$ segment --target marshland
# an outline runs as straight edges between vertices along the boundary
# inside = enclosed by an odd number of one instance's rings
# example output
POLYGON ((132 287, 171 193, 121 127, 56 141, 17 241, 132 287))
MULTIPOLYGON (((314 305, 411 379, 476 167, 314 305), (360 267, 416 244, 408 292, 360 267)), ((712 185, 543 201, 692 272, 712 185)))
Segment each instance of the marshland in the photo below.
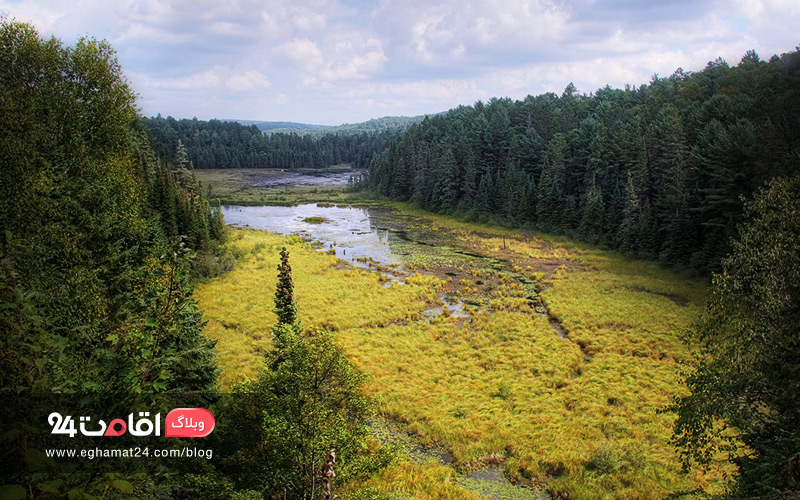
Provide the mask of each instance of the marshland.
MULTIPOLYGON (((668 490, 723 489, 723 463, 706 474, 683 474, 670 441, 674 416, 663 412, 672 396, 684 390, 678 382, 682 365, 691 357, 680 335, 695 321, 707 298, 707 282, 561 237, 471 223, 422 211, 401 203, 302 203, 292 206, 221 206, 227 224, 231 226, 227 246, 237 263, 229 273, 197 286, 196 295, 207 322, 205 334, 216 341, 222 384, 228 386, 254 376, 263 364, 263 354, 272 348, 270 331, 277 321, 272 311, 279 249, 289 249, 301 322, 331 330, 357 368, 368 374, 366 389, 376 402, 374 437, 379 443, 404 443, 417 451, 367 483, 379 490, 421 498, 537 498, 569 492, 572 498, 662 498, 668 490)), ((299 194, 283 186, 285 196, 299 194)))

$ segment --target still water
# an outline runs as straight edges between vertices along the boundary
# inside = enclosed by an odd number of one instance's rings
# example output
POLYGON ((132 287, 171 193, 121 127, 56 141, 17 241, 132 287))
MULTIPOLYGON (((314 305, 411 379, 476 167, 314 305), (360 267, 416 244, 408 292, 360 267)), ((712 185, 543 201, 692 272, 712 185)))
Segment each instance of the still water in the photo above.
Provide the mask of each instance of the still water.
POLYGON ((317 241, 321 243, 323 250, 335 249, 337 257, 350 261, 355 265, 369 267, 363 260, 374 262, 386 267, 401 264, 403 255, 409 255, 402 247, 398 230, 389 228, 387 223, 381 224, 390 215, 388 211, 374 208, 342 207, 312 204, 302 204, 290 207, 278 206, 223 206, 222 211, 226 223, 235 227, 246 227, 265 230, 275 234, 298 235, 311 242, 317 241))

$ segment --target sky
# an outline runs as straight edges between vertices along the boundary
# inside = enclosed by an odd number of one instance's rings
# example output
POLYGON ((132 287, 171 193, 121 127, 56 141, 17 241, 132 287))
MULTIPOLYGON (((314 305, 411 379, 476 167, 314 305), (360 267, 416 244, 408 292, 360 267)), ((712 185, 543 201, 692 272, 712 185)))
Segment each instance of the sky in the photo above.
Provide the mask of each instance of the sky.
POLYGON ((800 1, 794 0, 573 0, 402 0, 372 2, 349 0, 0 0, 0 15, 33 24, 44 38, 54 35, 70 46, 82 36, 108 40, 116 50, 127 79, 139 96, 137 102, 142 114, 181 118, 289 121, 330 125, 359 122, 383 116, 432 114, 497 96, 518 99, 547 92, 561 93, 571 81, 585 94, 607 85, 617 88, 648 83, 654 74, 667 77, 680 67, 687 71, 701 71, 709 61, 721 57, 733 66, 752 48, 764 59, 795 50, 800 42, 800 1))

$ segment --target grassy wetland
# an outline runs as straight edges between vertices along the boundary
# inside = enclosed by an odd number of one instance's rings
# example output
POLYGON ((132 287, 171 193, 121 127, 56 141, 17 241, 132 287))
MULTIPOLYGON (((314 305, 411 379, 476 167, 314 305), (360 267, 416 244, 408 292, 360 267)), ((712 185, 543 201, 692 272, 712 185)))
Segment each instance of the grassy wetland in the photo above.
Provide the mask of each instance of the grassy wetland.
POLYGON ((207 198, 214 203, 241 205, 292 205, 298 203, 323 200, 335 202, 343 202, 354 197, 351 193, 347 193, 347 182, 352 168, 347 164, 328 168, 324 176, 313 170, 293 172, 271 169, 198 169, 194 171, 201 183, 205 186, 207 198))
MULTIPOLYGON (((270 344, 278 251, 285 245, 290 251, 301 322, 331 329, 354 363, 370 377, 366 388, 378 404, 376 438, 399 443, 409 457, 361 485, 390 498, 541 498, 542 491, 554 498, 660 498, 700 491, 719 492, 724 485, 722 466, 707 473, 683 473, 669 441, 673 416, 661 412, 671 395, 682 392, 678 383, 681 364, 692 356, 679 336, 697 317, 706 299, 706 283, 681 276, 657 266, 561 238, 466 223, 416 210, 409 205, 396 204, 371 213, 370 222, 393 259, 358 257, 346 242, 321 242, 312 235, 279 235, 252 229, 232 229, 227 246, 238 262, 231 272, 198 287, 196 293, 208 323, 205 334, 216 341, 222 384, 227 386, 255 375, 270 344)), ((308 223, 318 228, 336 223, 324 217, 308 223)))

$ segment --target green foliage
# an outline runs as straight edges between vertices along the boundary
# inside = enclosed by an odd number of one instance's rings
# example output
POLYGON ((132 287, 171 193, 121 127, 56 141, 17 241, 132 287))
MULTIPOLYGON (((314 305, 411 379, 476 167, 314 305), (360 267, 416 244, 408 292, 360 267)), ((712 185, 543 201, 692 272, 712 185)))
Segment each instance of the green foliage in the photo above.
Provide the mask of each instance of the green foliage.
POLYGON ((294 298, 294 288, 289 261, 289 252, 284 246, 280 253, 281 261, 278 267, 278 282, 275 294, 275 307, 274 311, 278 318, 278 325, 294 326, 297 321, 297 307, 294 298))
POLYGON ((721 450, 739 467, 740 475, 735 495, 744 498, 762 497, 781 492, 800 492, 800 427, 800 404, 797 389, 800 384, 800 339, 797 334, 800 309, 800 176, 773 179, 744 209, 749 220, 741 227, 731 255, 723 261, 723 272, 715 277, 714 292, 705 314, 694 330, 691 341, 700 345, 702 355, 685 379, 691 394, 675 400, 674 410, 678 413, 674 440, 682 450, 683 463, 688 467, 693 461, 707 466, 721 450), (734 446, 739 439, 745 448, 734 446))
MULTIPOLYGON (((0 297, 2 336, 0 340, 0 392, 5 399, 22 394, 26 402, 57 393, 73 394, 71 411, 77 414, 96 404, 109 414, 127 414, 132 407, 161 407, 170 395, 200 391, 207 402, 215 396, 217 377, 212 341, 202 335, 204 322, 191 294, 197 274, 196 259, 209 253, 218 242, 212 238, 212 213, 191 177, 177 178, 158 162, 137 126, 135 95, 127 83, 112 48, 106 42, 83 38, 72 48, 53 38, 44 41, 29 25, 3 20, 0 26, 0 135, 0 297)), ((43 421, 29 422, 23 406, 4 405, 2 418, 12 430, 3 436, 4 481, 40 490, 44 495, 96 498, 114 494, 150 496, 156 481, 132 480, 133 465, 96 464, 91 474, 75 473, 56 482, 51 461, 31 460, 42 455, 41 449, 53 445, 52 436, 35 429, 43 421)))
POLYGON ((197 231, 188 243, 178 236, 211 214, 186 215, 182 223, 174 220, 185 206, 151 204, 159 190, 170 190, 181 198, 186 189, 158 178, 143 141, 129 128, 137 116, 134 99, 112 50, 105 42, 83 39, 73 48, 65 48, 56 40, 42 41, 29 26, 4 22, 0 33, 3 50, 2 134, 12 146, 2 157, 0 217, 2 221, 3 295, 14 314, 8 318, 17 334, 5 339, 7 350, 28 356, 12 357, 6 370, 10 387, 70 391, 102 388, 127 393, 160 393, 167 390, 208 389, 216 383, 210 343, 201 336, 202 317, 189 297, 191 259, 209 240, 208 232, 197 231), (184 231, 164 234, 163 229, 172 225, 184 231), (29 333, 39 340, 30 344, 29 333))
POLYGON ((164 118, 160 116, 143 120, 144 127, 149 131, 157 157, 166 161, 173 162, 178 166, 190 163, 197 169, 275 168, 288 169, 323 169, 339 164, 348 163, 359 169, 367 167, 373 154, 386 148, 403 132, 401 127, 357 128, 335 129, 312 135, 290 131, 265 134, 255 125, 247 126, 234 122, 191 120, 187 119, 177 120, 171 117, 164 118))

